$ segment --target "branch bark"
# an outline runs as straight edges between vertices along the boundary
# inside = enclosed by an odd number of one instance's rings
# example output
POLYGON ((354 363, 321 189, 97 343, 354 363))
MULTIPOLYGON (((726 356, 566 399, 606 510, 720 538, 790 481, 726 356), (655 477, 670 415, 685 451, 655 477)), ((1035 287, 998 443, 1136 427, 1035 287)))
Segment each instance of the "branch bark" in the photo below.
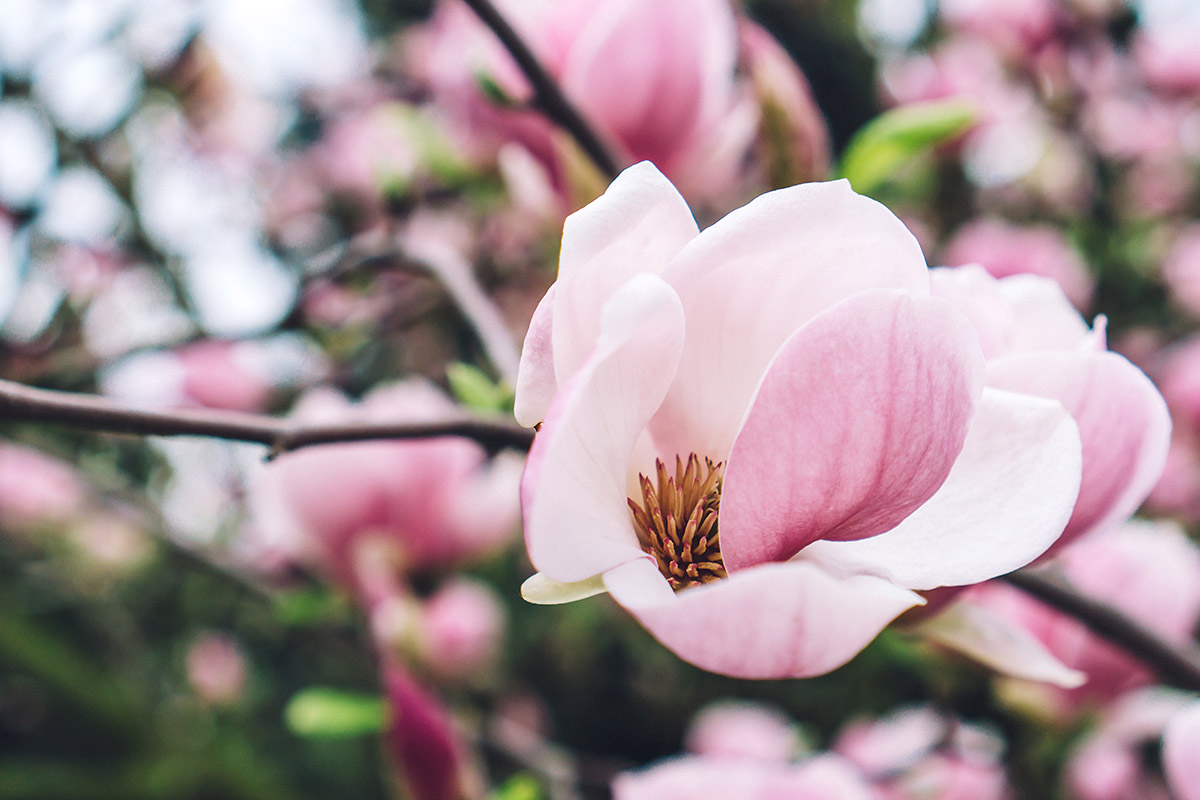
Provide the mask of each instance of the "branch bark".
POLYGON ((103 432, 166 436, 194 435, 262 444, 270 448, 268 457, 319 444, 386 439, 412 439, 454 436, 469 438, 493 452, 508 448, 528 450, 532 443, 534 432, 503 420, 464 415, 437 422, 412 423, 396 422, 308 425, 283 418, 208 409, 186 409, 154 410, 138 408, 102 397, 28 387, 8 380, 0 380, 0 421, 52 424, 103 432))
POLYGON ((1004 576, 1003 580, 1058 611, 1079 621, 1093 633, 1120 648, 1152 669, 1162 682, 1186 689, 1200 691, 1200 655, 1173 645, 1106 603, 1081 594, 1060 577, 1047 575, 1045 571, 1024 569, 1004 576))
POLYGON ((489 0, 463 0, 494 33, 511 55, 534 90, 533 104, 541 112, 569 133, 593 162, 610 181, 622 170, 622 164, 610 151, 600 136, 563 92, 518 33, 489 0))

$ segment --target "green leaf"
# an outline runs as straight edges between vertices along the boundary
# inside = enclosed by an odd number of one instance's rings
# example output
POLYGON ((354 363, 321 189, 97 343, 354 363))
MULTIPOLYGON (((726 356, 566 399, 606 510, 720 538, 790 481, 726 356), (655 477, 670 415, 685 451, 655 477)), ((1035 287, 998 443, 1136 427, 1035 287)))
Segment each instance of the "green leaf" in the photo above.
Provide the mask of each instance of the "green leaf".
POLYGON ((385 701, 377 695, 345 691, 326 687, 311 687, 298 692, 288 703, 284 712, 285 721, 289 729, 296 735, 313 738, 336 738, 380 733, 387 724, 388 712, 385 701))
POLYGON ((472 409, 483 411, 511 411, 513 398, 511 390, 505 385, 494 382, 481 370, 471 365, 459 361, 449 365, 446 371, 448 383, 453 394, 461 403, 472 409))
POLYGON ((513 97, 490 75, 482 71, 476 71, 474 78, 477 86, 485 97, 494 104, 503 108, 518 108, 521 104, 517 99, 513 97))
POLYGON ((904 106, 881 114, 858 131, 847 147, 837 171, 840 177, 848 178, 856 192, 870 194, 893 176, 900 167, 936 146, 966 131, 977 119, 978 113, 975 105, 959 100, 946 100, 904 106))
POLYGON ((545 796, 537 779, 528 773, 517 773, 490 794, 487 800, 542 800, 545 796))

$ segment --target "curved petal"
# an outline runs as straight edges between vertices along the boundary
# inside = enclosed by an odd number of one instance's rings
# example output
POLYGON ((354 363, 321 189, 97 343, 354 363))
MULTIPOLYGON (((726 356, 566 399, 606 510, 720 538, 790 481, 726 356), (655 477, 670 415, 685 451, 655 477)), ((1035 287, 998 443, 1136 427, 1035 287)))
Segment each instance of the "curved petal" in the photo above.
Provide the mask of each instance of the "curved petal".
POLYGON ((550 286, 532 315, 522 348, 515 387, 514 415, 519 425, 533 427, 544 419, 558 387, 554 366, 552 329, 554 300, 556 292, 556 284, 550 286))
POLYGON ((573 602, 606 592, 607 590, 601 575, 570 583, 561 583, 553 580, 540 573, 536 573, 523 582, 520 591, 522 598, 530 603, 540 605, 555 605, 573 602))
POLYGON ((1016 355, 988 363, 988 385, 1054 399, 1062 403, 1078 424, 1083 451, 1082 482, 1075 510, 1062 536, 1050 552, 1054 552, 1089 532, 1125 519, 1135 511, 1154 486, 1162 472, 1170 441, 1171 423, 1167 405, 1154 385, 1138 368, 1116 352, 1051 352, 1016 355))
POLYGON ((651 163, 643 162, 628 168, 617 177, 602 196, 568 217, 565 223, 552 317, 554 367, 559 383, 565 382, 580 366, 596 344, 601 328, 601 308, 635 274, 662 272, 668 262, 699 231, 689 209, 675 188, 651 163))
POLYGON ((1063 688, 1077 688, 1087 681, 1086 674, 1065 665, 1034 636, 1023 628, 1000 617, 985 607, 964 600, 953 604, 941 612, 910 627, 906 630, 1008 676, 1039 682, 1047 682, 1063 688))
POLYGON ((630 457, 638 438, 665 393, 675 369, 684 334, 682 309, 672 289, 657 276, 641 275, 621 287, 605 307, 595 351, 555 399, 530 452, 521 488, 527 546, 533 566, 555 581, 571 584, 641 555, 626 502, 627 474, 630 457))
POLYGON ((698 452, 721 455, 728 453, 762 375, 781 346, 799 327, 841 300, 871 288, 899 289, 918 294, 928 293, 928 275, 923 255, 914 237, 885 206, 853 192, 846 181, 804 184, 764 194, 702 232, 680 252, 662 275, 677 289, 687 314, 688 337, 676 382, 653 426, 655 437, 667 448, 685 443, 698 452))
POLYGON ((1200 800, 1200 700, 1190 704, 1174 716, 1166 728, 1163 739, 1163 761, 1164 771, 1173 794, 1182 800, 1200 800))
POLYGON ((1071 514, 1079 488, 1081 456, 1077 428, 1069 415, 1058 402, 987 388, 960 455, 945 483, 931 499, 890 532, 867 539, 844 542, 816 541, 801 553, 837 574, 868 572, 885 576, 900 585, 919 590, 978 583, 1022 567, 1041 555, 1059 536, 1071 514))
POLYGON ((826 673, 849 661, 900 613, 922 602, 919 596, 878 577, 864 575, 836 578, 813 564, 798 562, 762 564, 708 585, 672 593, 652 561, 643 558, 604 575, 610 594, 662 643, 681 658, 701 668, 738 678, 775 678, 812 676, 826 673))
POLYGON ((726 467, 720 513, 720 533, 725 564, 731 571, 766 561, 783 561, 817 539, 848 540, 872 536, 889 530, 930 498, 946 479, 961 449, 983 385, 983 358, 974 332, 965 318, 943 300, 873 290, 844 301, 807 324, 785 343, 766 373, 735 442, 726 467))

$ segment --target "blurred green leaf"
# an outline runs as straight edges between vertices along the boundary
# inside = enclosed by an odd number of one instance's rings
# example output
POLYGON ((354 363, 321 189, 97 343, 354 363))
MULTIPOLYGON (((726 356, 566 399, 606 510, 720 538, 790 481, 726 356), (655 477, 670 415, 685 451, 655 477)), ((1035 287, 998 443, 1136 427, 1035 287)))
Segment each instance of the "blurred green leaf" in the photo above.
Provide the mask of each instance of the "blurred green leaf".
POLYGON ((387 707, 383 699, 376 695, 352 692, 325 687, 311 687, 295 694, 285 708, 284 715, 287 726, 294 734, 305 737, 345 737, 380 733, 387 723, 387 707))
POLYGON ((513 398, 512 392, 507 386, 494 382, 481 370, 471 365, 459 361, 449 365, 446 370, 447 379, 451 390, 458 401, 470 408, 482 411, 497 411, 506 412, 511 411, 513 398))
POLYGON ((852 139, 844 152, 837 174, 849 180, 856 192, 871 194, 894 175, 900 167, 936 146, 966 131, 977 120, 977 108, 972 104, 957 99, 904 106, 881 114, 862 128, 852 139))
POLYGON ((545 796, 540 784, 536 778, 526 773, 519 773, 513 776, 489 795, 487 800, 541 800, 545 796))
POLYGON ((318 624, 344 619, 350 607, 344 595, 331 591, 325 587, 313 586, 279 593, 273 597, 274 608, 278 619, 290 625, 299 626, 318 624))

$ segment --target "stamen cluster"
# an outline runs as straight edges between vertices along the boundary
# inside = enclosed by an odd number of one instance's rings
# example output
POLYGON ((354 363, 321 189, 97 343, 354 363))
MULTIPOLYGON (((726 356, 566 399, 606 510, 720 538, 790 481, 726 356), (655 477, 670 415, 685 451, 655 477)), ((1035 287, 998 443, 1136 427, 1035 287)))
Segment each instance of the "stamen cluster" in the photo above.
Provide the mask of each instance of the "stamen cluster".
POLYGON ((724 465, 691 453, 685 463, 676 455, 675 475, 671 476, 662 460, 656 460, 656 481, 640 473, 641 502, 628 498, 637 534, 644 550, 654 556, 660 570, 675 591, 711 582, 727 576, 720 550, 718 521, 724 465))

